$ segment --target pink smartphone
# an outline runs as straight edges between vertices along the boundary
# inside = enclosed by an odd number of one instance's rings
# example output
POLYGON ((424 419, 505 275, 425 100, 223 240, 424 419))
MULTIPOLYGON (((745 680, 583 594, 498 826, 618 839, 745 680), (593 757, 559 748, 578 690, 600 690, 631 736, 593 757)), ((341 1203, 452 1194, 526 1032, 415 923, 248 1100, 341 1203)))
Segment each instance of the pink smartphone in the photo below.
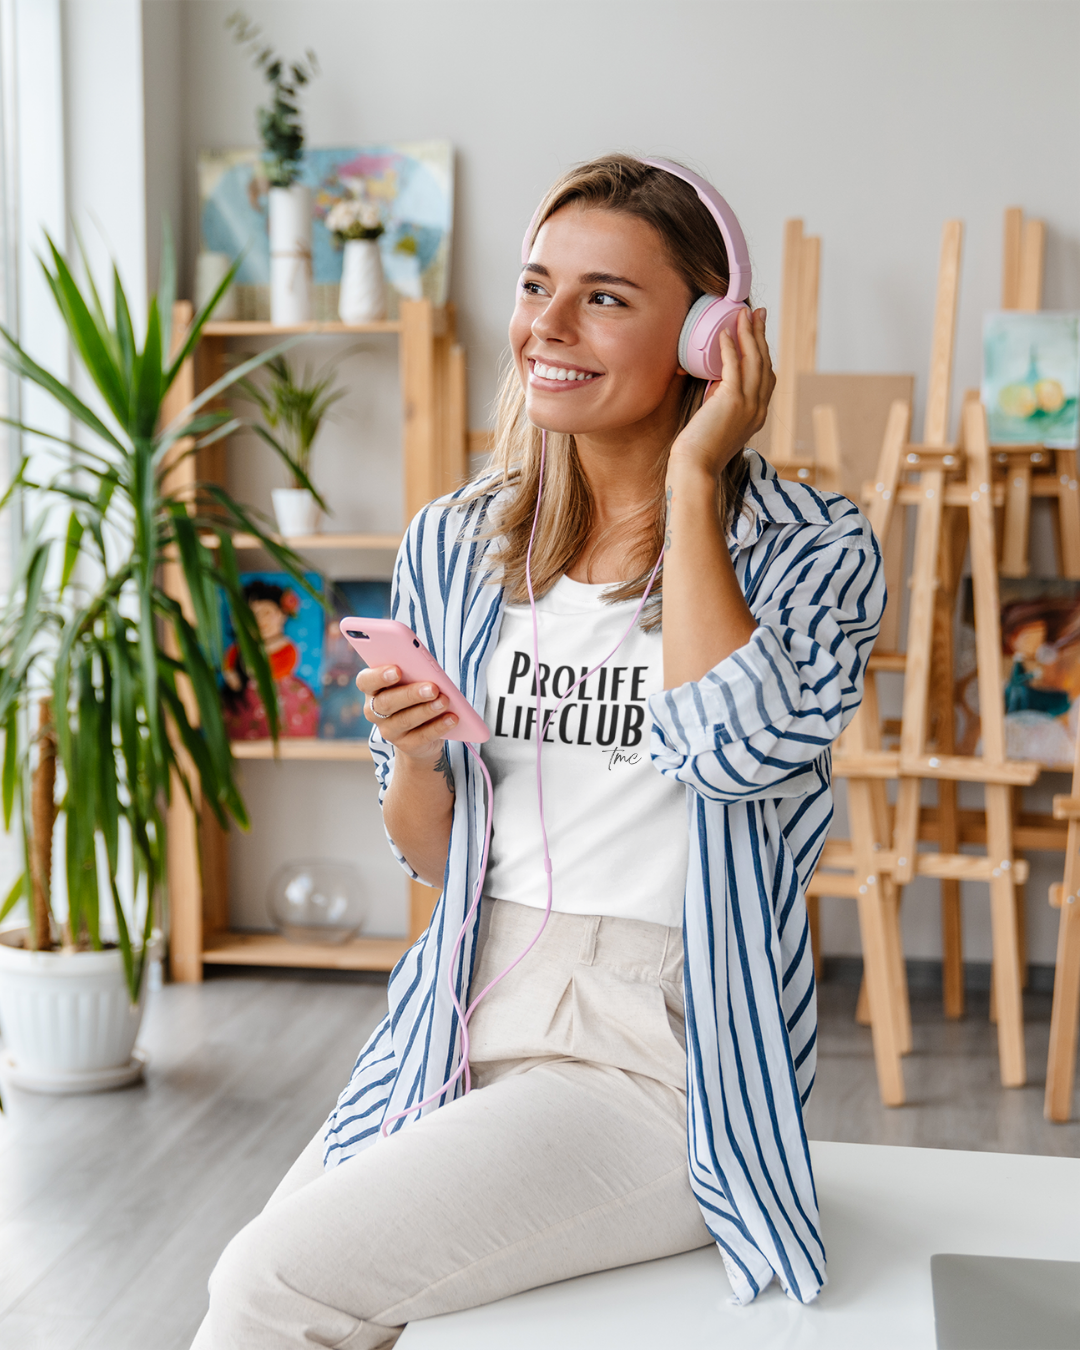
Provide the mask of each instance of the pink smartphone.
POLYGON ((421 642, 407 626, 395 620, 354 617, 345 617, 340 624, 340 632, 368 666, 395 666, 400 673, 400 685, 426 681, 434 683, 449 705, 448 710, 458 717, 458 723, 446 733, 444 739, 476 743, 486 742, 490 737, 490 732, 483 720, 421 642))

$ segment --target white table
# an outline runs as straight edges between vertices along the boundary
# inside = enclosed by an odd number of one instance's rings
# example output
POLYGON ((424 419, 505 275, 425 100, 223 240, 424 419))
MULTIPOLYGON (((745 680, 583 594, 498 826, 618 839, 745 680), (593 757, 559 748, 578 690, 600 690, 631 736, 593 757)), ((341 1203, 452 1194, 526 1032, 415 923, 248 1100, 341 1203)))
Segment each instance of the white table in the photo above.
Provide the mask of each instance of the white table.
POLYGON ((815 1142, 812 1151, 828 1259, 829 1283, 815 1304, 805 1308, 789 1300, 775 1283, 746 1309, 732 1305, 724 1267, 715 1247, 546 1286, 482 1307, 410 1324, 398 1342, 399 1350, 515 1350, 643 1350, 676 1345, 682 1350, 811 1350, 935 1350, 930 1258, 936 1251, 1080 1261, 1080 1159, 815 1142))

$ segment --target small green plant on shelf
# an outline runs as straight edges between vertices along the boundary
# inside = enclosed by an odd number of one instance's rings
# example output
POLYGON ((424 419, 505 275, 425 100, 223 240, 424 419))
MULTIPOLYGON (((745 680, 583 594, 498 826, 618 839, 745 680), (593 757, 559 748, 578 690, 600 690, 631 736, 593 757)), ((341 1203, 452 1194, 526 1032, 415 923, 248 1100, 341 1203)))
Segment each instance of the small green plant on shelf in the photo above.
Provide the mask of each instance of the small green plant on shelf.
POLYGON ((289 470, 295 487, 309 491, 321 508, 329 514, 329 509, 310 481, 310 468, 314 442, 333 405, 345 395, 345 389, 335 385, 334 373, 294 367, 283 355, 266 360, 260 373, 266 378, 261 384, 247 377, 237 381, 237 390, 258 406, 264 422, 250 424, 257 435, 277 453, 289 470))
POLYGON ((246 50, 256 68, 263 74, 272 91, 271 104, 257 109, 258 127, 264 148, 263 167, 271 187, 289 187, 298 180, 304 141, 304 135, 299 112, 299 93, 320 71, 315 53, 309 48, 302 60, 289 63, 282 59, 263 39, 261 29, 238 9, 226 18, 226 27, 232 30, 236 42, 246 50))
POLYGON ((51 240, 42 268, 81 369, 78 383, 57 377, 34 361, 11 333, 0 327, 0 359, 18 378, 51 396, 75 427, 69 437, 6 418, 28 445, 2 503, 18 506, 26 523, 10 592, 0 615, 0 728, 4 741, 0 781, 5 825, 18 818, 25 846, 25 869, 0 906, 0 920, 23 899, 29 900, 31 948, 53 948, 58 930, 50 910, 50 867, 54 839, 63 858, 68 910, 64 946, 100 950, 106 899, 114 919, 131 999, 140 997, 153 924, 160 919, 165 876, 167 804, 177 790, 212 811, 220 823, 249 827, 217 691, 222 648, 219 603, 227 606, 244 662, 260 693, 274 740, 279 732, 278 703, 270 663, 242 585, 232 534, 250 534, 306 590, 303 561, 264 529, 258 517, 215 483, 182 487, 175 466, 239 427, 234 415, 210 407, 226 390, 292 343, 256 355, 210 386, 173 417, 164 416, 167 400, 235 266, 184 332, 174 335, 175 260, 166 228, 159 294, 151 299, 141 341, 116 267, 107 313, 83 254, 83 282, 51 240), (181 587, 164 588, 165 573, 180 577, 181 587), (92 386, 94 407, 75 390, 92 386))

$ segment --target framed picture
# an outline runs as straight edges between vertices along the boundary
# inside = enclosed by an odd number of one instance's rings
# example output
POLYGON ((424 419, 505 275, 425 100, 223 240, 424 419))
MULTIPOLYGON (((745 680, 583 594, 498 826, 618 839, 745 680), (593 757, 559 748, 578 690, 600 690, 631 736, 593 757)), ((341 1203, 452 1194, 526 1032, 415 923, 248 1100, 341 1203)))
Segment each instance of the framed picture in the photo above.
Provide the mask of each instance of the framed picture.
MULTIPOLYGON (((326 215, 338 200, 356 190, 383 207, 385 230, 378 244, 394 313, 397 295, 413 299, 427 298, 440 307, 447 301, 453 208, 453 152, 449 141, 431 141, 376 144, 304 151, 299 182, 311 188, 313 204, 312 256, 314 317, 319 320, 335 319, 343 258, 325 224, 326 215)), ((258 149, 199 151, 200 250, 244 257, 236 281, 238 316, 244 319, 269 318, 268 184, 262 176, 258 149)))
POLYGON ((355 679, 363 665, 359 657, 340 632, 340 620, 346 617, 390 618, 391 582, 376 580, 343 580, 334 582, 331 592, 332 609, 326 616, 325 647, 322 683, 322 703, 319 736, 330 739, 366 739, 374 724, 365 716, 363 698, 355 684, 355 679))
POLYGON ((1004 312, 987 315, 984 322, 982 400, 987 410, 991 443, 1036 443, 1058 448, 1071 448, 1077 446, 1080 422, 1080 313, 1048 312, 1004 312))
MULTIPOLYGON (((1001 578, 1000 585, 1002 651, 1002 680, 1005 698, 1006 753, 1010 758, 1036 760, 1048 769, 1072 772, 1080 713, 1080 581, 1063 579, 1001 578)), ((981 754, 981 735, 975 653, 975 634, 971 578, 966 580, 957 658, 957 754, 981 754)))
MULTIPOLYGON (((277 691, 281 737, 316 737, 319 728, 321 679, 324 639, 324 611, 322 605, 300 588, 285 572, 252 572, 240 574, 245 597, 253 612, 268 655, 277 691)), ((223 634, 223 657, 220 686, 226 729, 231 740, 260 740, 270 737, 264 704, 241 656, 223 594, 219 592, 223 634)), ((322 578, 317 572, 305 573, 308 583, 319 593, 322 589, 322 578)))

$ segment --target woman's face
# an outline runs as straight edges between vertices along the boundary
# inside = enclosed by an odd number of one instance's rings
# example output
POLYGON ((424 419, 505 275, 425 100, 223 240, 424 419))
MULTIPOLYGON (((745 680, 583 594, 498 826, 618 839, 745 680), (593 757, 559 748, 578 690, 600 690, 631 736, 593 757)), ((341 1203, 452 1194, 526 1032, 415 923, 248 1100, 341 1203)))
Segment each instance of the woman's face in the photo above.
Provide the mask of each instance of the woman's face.
POLYGON ((255 618, 258 629, 264 643, 281 634, 284 630, 286 619, 284 612, 274 601, 267 599, 257 599, 249 602, 250 608, 255 618))
POLYGON ((526 396, 527 415, 534 424, 551 431, 585 434, 629 429, 658 414, 665 420, 675 417, 685 375, 678 366, 677 349, 679 333, 692 299, 683 280, 668 261, 657 231, 636 216, 571 203, 548 218, 539 231, 522 274, 509 331, 512 350, 526 396))

